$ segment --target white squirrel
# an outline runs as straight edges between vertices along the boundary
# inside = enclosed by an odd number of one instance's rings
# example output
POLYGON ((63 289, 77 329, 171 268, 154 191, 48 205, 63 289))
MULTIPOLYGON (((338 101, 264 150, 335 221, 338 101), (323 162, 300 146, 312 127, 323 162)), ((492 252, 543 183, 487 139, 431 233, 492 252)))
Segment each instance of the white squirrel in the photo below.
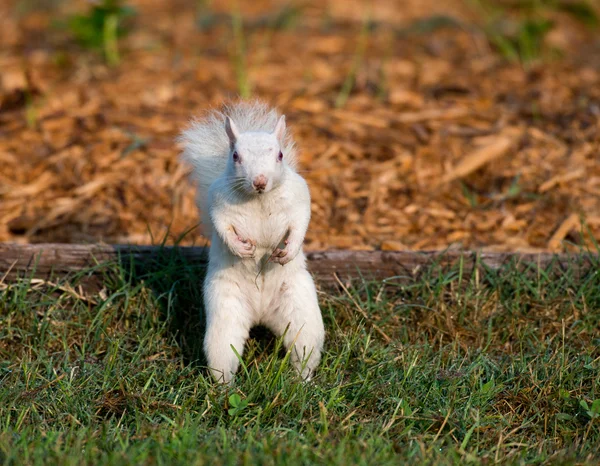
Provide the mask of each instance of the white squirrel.
POLYGON ((325 333, 314 282, 306 267, 306 260, 302 248, 310 217, 310 195, 306 182, 296 171, 296 149, 286 129, 285 118, 262 102, 238 102, 208 114, 205 119, 194 122, 179 138, 184 144, 183 160, 192 166, 192 175, 198 184, 197 203, 203 217, 204 233, 212 235, 208 268, 203 290, 206 319, 204 349, 209 368, 217 381, 230 382, 240 363, 232 347, 241 355, 251 327, 260 323, 272 330, 276 336, 283 336, 284 345, 291 351, 291 361, 303 379, 309 380, 320 361, 325 333))

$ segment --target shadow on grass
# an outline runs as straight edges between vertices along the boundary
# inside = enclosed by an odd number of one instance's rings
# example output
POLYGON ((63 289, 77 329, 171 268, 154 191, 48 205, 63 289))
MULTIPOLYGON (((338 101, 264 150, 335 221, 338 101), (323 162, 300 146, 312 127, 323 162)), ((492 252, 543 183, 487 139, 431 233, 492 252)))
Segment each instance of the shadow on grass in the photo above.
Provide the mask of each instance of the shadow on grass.
MULTIPOLYGON (((205 317, 202 290, 208 263, 208 248, 203 248, 193 261, 185 257, 180 247, 158 247, 155 253, 141 260, 125 255, 121 257, 120 268, 123 272, 123 278, 134 286, 139 285, 149 287, 160 305, 169 329, 180 347, 186 364, 206 366, 207 362, 202 348, 205 332, 205 317)), ((250 356, 272 351, 275 346, 276 337, 264 326, 257 326, 251 330, 249 342, 246 346, 246 352, 250 356)))
POLYGON ((191 262, 185 258, 178 247, 162 247, 157 249, 155 253, 141 261, 127 255, 121 257, 120 266, 124 272, 123 277, 133 285, 140 285, 148 287, 155 296, 168 323, 169 330, 173 335, 181 349, 186 363, 202 366, 207 364, 203 353, 202 346, 205 330, 205 319, 202 295, 202 285, 204 281, 208 259, 208 247, 200 252, 200 260, 191 262))

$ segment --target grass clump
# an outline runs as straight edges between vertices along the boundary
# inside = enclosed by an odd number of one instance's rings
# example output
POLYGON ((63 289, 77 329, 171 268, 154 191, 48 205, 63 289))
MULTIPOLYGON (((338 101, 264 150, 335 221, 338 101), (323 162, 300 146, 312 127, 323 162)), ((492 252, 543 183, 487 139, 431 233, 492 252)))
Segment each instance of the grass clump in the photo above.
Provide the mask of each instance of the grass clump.
POLYGON ((243 365, 233 386, 214 385, 204 368, 201 354, 202 324, 199 287, 203 271, 175 255, 161 259, 154 270, 133 274, 114 265, 98 266, 106 285, 100 292, 84 294, 75 279, 57 284, 26 280, 2 287, 0 302, 0 458, 3 464, 233 464, 370 464, 561 463, 596 464, 600 459, 600 277, 596 267, 582 277, 569 270, 553 276, 542 271, 521 271, 513 264, 500 271, 487 270, 468 278, 461 270, 429 273, 414 281, 363 282, 319 294, 327 330, 327 347, 317 376, 312 383, 299 382, 279 341, 260 329, 247 346, 243 365), (375 330, 376 326, 392 338, 390 344, 375 330))
POLYGON ((597 28, 600 22, 596 9, 591 3, 585 0, 530 0, 514 2, 510 1, 478 0, 468 0, 471 4, 475 6, 484 20, 483 31, 492 45, 507 59, 511 61, 517 61, 527 65, 561 52, 548 46, 546 39, 548 35, 556 26, 555 20, 557 13, 566 14, 587 27, 593 29, 597 28))
POLYGON ((132 7, 119 0, 102 0, 93 4, 88 12, 84 14, 72 15, 65 25, 77 41, 86 47, 102 50, 108 65, 114 66, 119 64, 120 60, 118 45, 119 38, 127 34, 126 20, 136 15, 136 10, 132 7))

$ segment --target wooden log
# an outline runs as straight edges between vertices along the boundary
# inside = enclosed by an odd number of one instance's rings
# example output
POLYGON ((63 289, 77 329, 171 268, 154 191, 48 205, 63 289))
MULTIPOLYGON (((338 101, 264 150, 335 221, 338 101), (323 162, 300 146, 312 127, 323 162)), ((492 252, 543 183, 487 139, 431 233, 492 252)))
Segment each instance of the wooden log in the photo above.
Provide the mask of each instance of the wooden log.
MULTIPOLYGON (((368 280, 391 279, 401 281, 412 280, 433 266, 444 270, 460 266, 464 276, 468 276, 475 268, 496 270, 510 263, 518 267, 528 267, 534 270, 550 270, 557 274, 571 266, 579 274, 585 273, 598 264, 598 256, 591 254, 578 255, 542 253, 538 254, 444 251, 362 251, 333 250, 318 252, 308 252, 307 257, 310 270, 321 283, 337 282, 335 275, 342 280, 361 278, 368 280)), ((207 264, 207 247, 172 247, 119 245, 29 244, 0 243, 0 282, 7 282, 25 276, 46 279, 61 277, 108 262, 118 263, 126 268, 132 264, 141 269, 152 264, 154 269, 174 254, 191 264, 201 266, 207 264)))

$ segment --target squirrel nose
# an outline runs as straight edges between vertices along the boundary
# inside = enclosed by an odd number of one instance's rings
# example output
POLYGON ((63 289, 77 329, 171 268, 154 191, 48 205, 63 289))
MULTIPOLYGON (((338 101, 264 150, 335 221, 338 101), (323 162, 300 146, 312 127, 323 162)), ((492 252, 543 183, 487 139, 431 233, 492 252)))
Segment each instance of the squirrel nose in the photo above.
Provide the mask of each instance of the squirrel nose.
POLYGON ((258 176, 254 178, 253 183, 254 188, 258 191, 260 192, 265 190, 267 183, 267 178, 263 175, 258 175, 258 176))

